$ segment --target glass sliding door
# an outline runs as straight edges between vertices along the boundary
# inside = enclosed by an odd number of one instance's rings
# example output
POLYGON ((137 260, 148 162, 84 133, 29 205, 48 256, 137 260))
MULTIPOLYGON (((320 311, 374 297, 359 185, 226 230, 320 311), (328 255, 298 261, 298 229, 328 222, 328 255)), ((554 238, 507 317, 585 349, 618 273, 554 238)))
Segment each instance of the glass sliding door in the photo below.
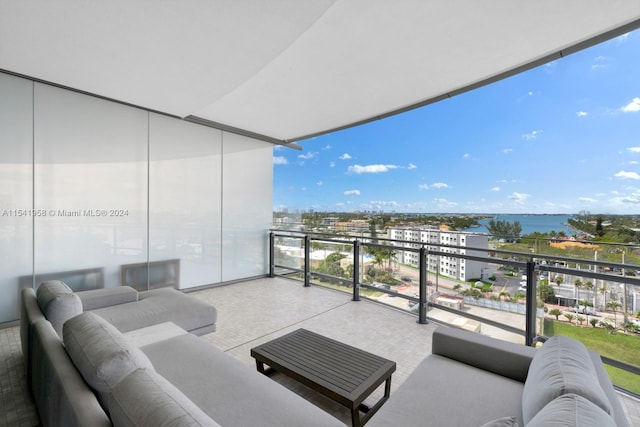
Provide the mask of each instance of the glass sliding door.
POLYGON ((273 162, 273 150, 270 145, 238 135, 223 132, 223 177, 222 196, 223 216, 222 220, 223 240, 222 251, 223 281, 229 281, 266 274, 268 269, 268 231, 272 224, 273 162))
POLYGON ((222 168, 221 131, 151 113, 150 120, 150 148, 149 221, 150 227, 149 258, 151 263, 149 271, 150 286, 171 285, 181 288, 187 288, 221 282, 221 196, 222 168), (172 277, 178 265, 179 277, 172 277))
POLYGON ((32 116, 33 82, 4 74, 0 74, 0 255, 0 323, 11 321, 19 318, 19 295, 21 287, 32 287, 31 277, 33 272, 32 253, 33 234, 32 229, 34 216, 32 195, 33 181, 32 156, 33 158, 32 116))
POLYGON ((34 205, 48 214, 34 218, 35 245, 34 250, 34 266, 36 282, 50 278, 61 278, 74 290, 82 290, 121 285, 121 264, 147 262, 148 112, 46 85, 36 83, 34 98, 34 205))

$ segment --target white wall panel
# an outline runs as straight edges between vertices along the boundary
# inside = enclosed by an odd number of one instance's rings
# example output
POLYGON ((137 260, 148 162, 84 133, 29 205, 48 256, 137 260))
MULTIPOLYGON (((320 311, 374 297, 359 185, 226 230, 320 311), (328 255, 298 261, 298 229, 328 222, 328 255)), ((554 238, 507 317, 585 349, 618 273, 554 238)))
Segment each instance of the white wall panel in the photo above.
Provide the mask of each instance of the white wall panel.
POLYGON ((180 259, 180 289, 221 282, 221 231, 222 135, 221 131, 155 114, 150 115, 150 160, 149 209, 150 238, 149 259, 153 261, 180 259))

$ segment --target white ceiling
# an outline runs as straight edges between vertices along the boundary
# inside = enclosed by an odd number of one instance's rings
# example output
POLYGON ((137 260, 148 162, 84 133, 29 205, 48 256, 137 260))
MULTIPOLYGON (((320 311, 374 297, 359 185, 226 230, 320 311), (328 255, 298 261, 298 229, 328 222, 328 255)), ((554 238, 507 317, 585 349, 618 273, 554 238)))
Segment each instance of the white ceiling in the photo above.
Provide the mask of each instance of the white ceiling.
POLYGON ((640 0, 447 0, 111 0, 0 0, 0 69, 14 73, 191 120, 202 120, 276 141, 292 141, 388 115, 451 96, 640 27, 640 0))

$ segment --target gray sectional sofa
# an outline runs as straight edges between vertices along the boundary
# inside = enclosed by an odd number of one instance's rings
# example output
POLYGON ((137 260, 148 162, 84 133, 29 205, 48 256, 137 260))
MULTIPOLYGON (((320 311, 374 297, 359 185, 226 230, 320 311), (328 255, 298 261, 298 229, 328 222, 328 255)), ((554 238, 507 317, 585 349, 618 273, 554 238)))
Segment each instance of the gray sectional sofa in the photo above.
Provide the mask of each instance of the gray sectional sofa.
POLYGON ((432 354, 424 359, 368 423, 368 427, 409 426, 577 426, 584 427, 629 426, 628 421, 598 354, 585 348, 583 344, 571 338, 560 336, 550 338, 541 348, 537 349, 507 342, 452 327, 440 326, 433 333, 432 354))
MULTIPOLYGON (((79 426, 86 427, 117 426, 284 426, 342 426, 338 420, 284 387, 238 361, 185 329, 200 332, 209 328, 196 308, 202 303, 178 292, 163 290, 156 297, 188 298, 173 307, 189 307, 200 321, 194 324, 184 313, 165 313, 171 303, 167 301, 154 303, 158 310, 128 300, 130 291, 97 292, 81 297, 59 283, 43 283, 36 294, 32 289, 23 290, 21 329, 30 385, 43 426, 79 426), (171 335, 157 339, 145 340, 146 344, 135 344, 136 333, 170 325, 171 335), (117 308, 105 315, 107 300, 117 308), (85 301, 92 310, 76 312, 85 301), (149 320, 154 317, 159 324, 152 325, 149 320)), ((215 325, 215 315, 209 318, 209 326, 215 325)), ((140 296, 141 303, 155 296, 140 296)))

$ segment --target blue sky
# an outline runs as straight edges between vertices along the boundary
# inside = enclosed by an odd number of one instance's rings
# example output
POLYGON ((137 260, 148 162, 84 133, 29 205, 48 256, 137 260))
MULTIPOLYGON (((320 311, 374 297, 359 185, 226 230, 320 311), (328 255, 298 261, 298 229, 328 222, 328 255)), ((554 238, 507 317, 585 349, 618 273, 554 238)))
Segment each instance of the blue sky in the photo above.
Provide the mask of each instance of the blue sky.
POLYGON ((354 212, 369 210, 392 212, 449 213, 576 213, 583 210, 593 213, 640 214, 640 31, 636 31, 477 90, 403 114, 357 127, 299 142, 303 151, 274 147, 274 209, 354 212))

